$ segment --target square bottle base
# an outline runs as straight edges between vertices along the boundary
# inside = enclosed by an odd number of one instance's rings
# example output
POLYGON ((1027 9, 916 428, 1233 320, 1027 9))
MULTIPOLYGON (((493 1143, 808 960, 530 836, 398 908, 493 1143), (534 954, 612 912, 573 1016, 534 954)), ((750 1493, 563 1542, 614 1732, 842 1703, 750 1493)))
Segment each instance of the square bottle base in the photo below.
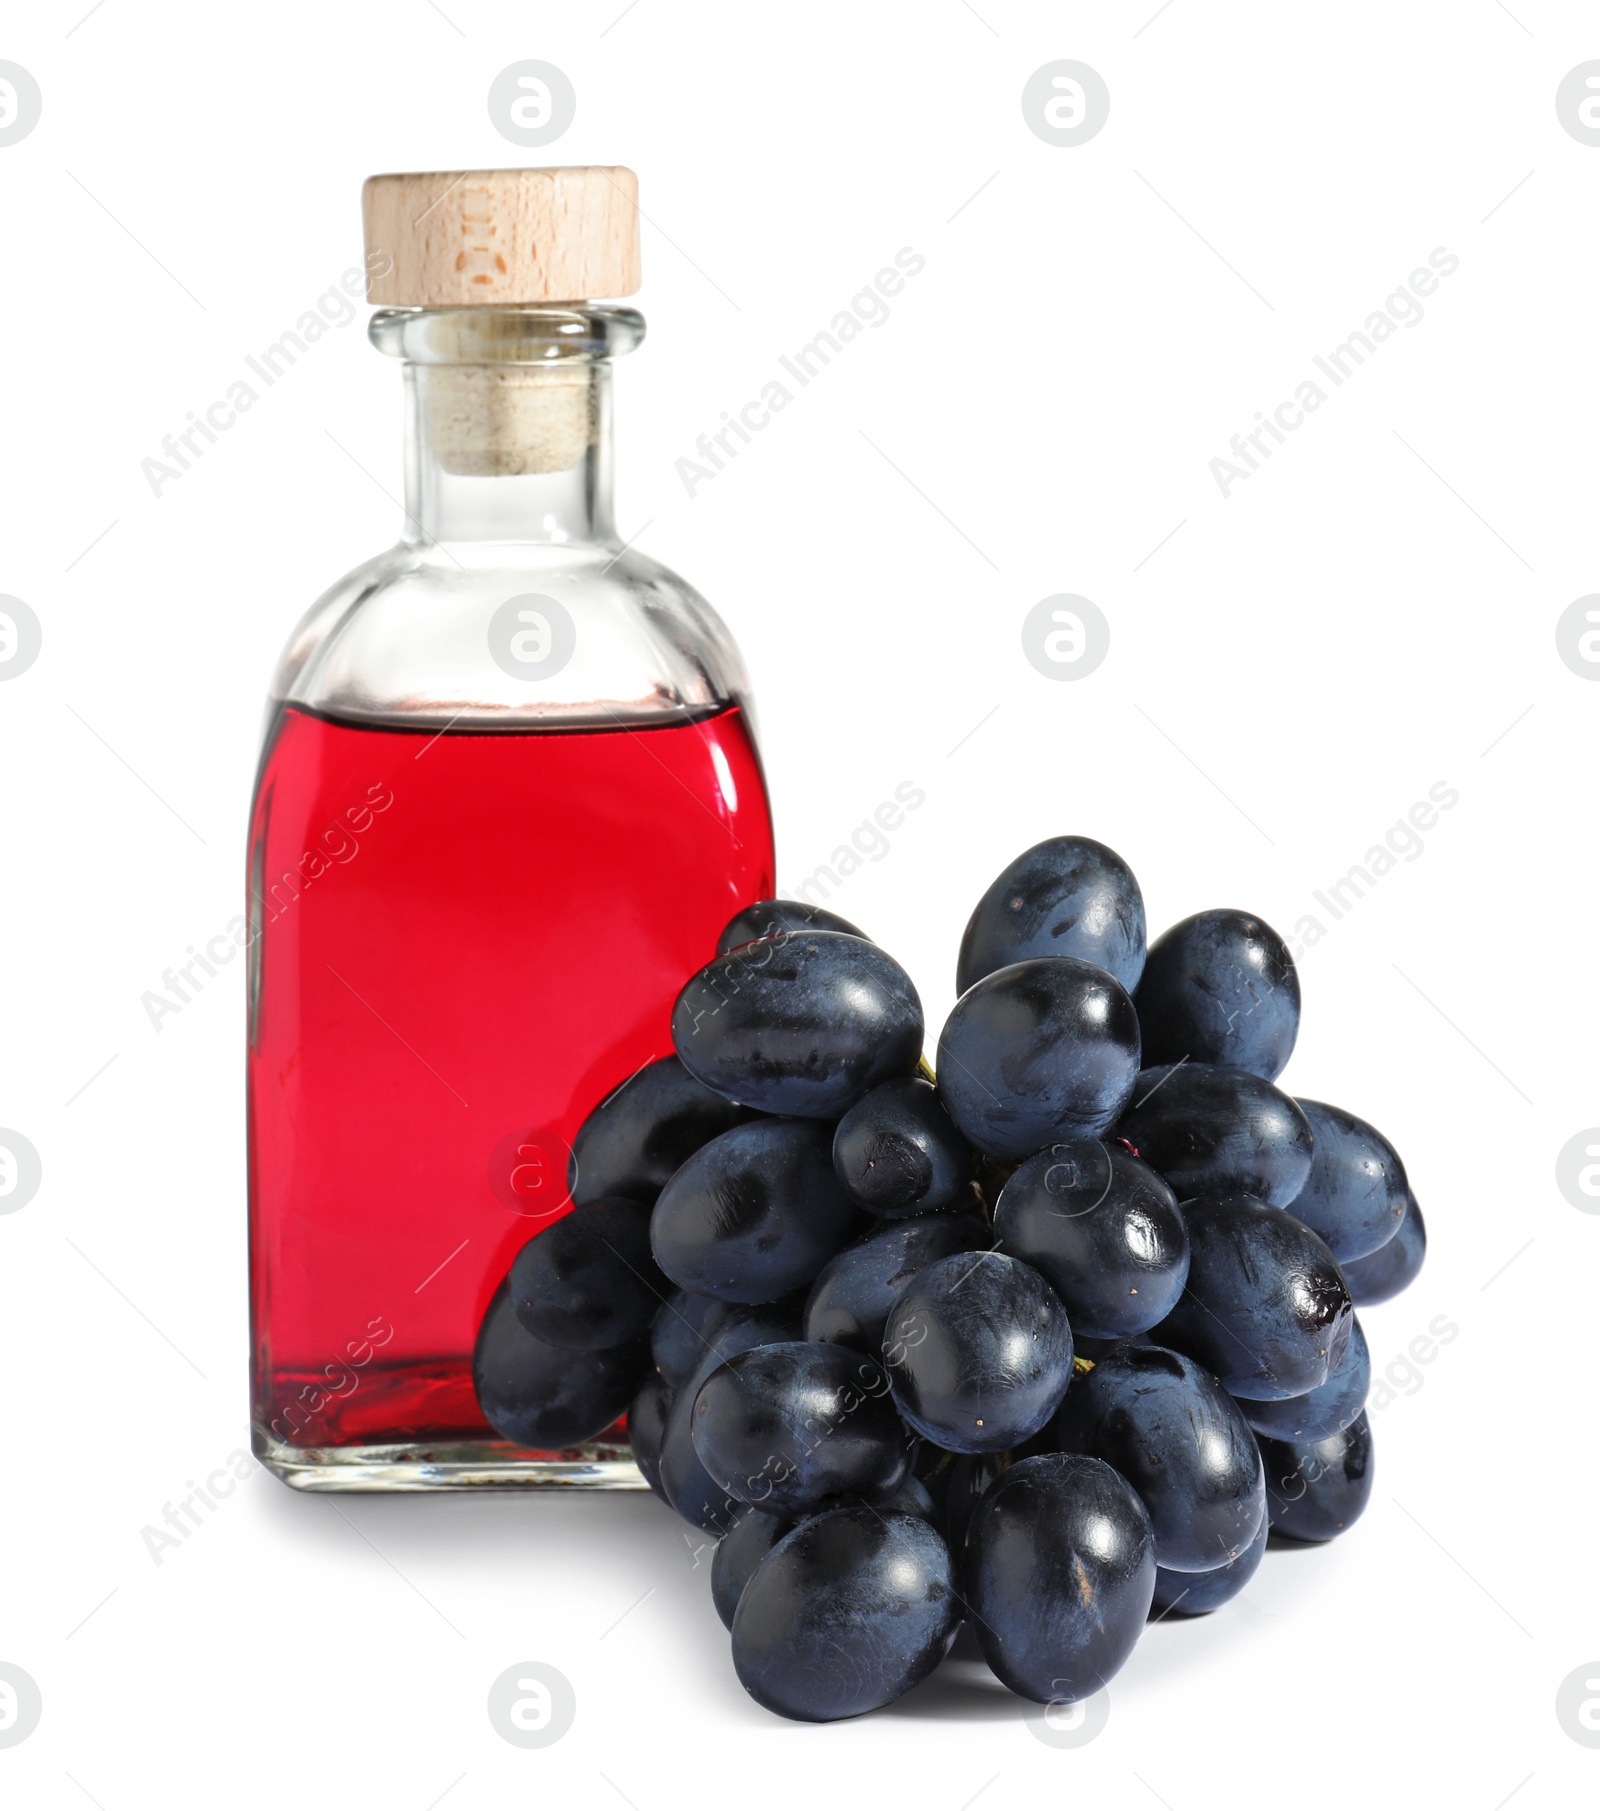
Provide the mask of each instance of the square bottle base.
POLYGON ((445 1489, 497 1488, 522 1490, 570 1488, 638 1490, 648 1488, 626 1444, 593 1442, 558 1453, 536 1454, 502 1441, 461 1441, 426 1444, 305 1447, 288 1445, 257 1425, 251 1438, 255 1457, 267 1470, 293 1489, 316 1492, 404 1492, 445 1489))

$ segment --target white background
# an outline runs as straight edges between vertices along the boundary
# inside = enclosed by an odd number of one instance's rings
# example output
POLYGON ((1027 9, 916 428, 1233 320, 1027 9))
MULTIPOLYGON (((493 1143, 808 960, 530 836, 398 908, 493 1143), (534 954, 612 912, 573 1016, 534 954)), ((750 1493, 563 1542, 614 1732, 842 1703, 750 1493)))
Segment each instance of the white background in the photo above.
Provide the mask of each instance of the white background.
POLYGON ((1556 1188, 1557 1150, 1600 1117, 1592 1049, 1596 688, 1557 659, 1555 619, 1595 583, 1596 207, 1600 160, 1556 119, 1560 77, 1600 51, 1600 22, 1577 0, 1278 1, 990 0, 773 7, 576 0, 557 9, 465 0, 292 8, 76 1, 9 8, 0 45, 43 89, 40 127, 0 153, 5 284, 0 579, 45 625, 41 660, 0 694, 4 821, 0 1116, 43 1153, 44 1187, 0 1226, 0 1654, 43 1690, 38 1731, 0 1756, 0 1798, 21 1808, 370 1803, 421 1811, 524 1803, 993 1806, 1032 1794, 1111 1811, 1364 1800, 1495 1810, 1593 1801, 1600 1761, 1557 1723, 1557 1685, 1597 1653, 1591 1331, 1600 1229, 1556 1188), (786 883, 806 874, 906 779, 928 800, 831 901, 909 965, 937 1029, 969 907, 1003 861, 1046 834, 1078 830, 1112 842, 1141 876, 1154 929, 1209 904, 1253 908, 1286 931, 1437 781, 1461 800, 1301 961, 1306 1017, 1287 1085, 1370 1116, 1403 1148, 1433 1239, 1420 1283, 1366 1320, 1380 1370, 1441 1316, 1460 1330, 1374 1419, 1378 1485, 1366 1520, 1335 1547, 1271 1554, 1247 1596, 1209 1620, 1155 1627, 1113 1686, 1106 1732, 1078 1751, 1042 1745, 1014 1700, 959 1663, 896 1709, 831 1729, 784 1724, 744 1698, 685 1530, 649 1498, 302 1499, 259 1472, 157 1567, 140 1530, 247 1441, 241 968, 153 1032, 139 996, 239 910, 246 808, 265 683, 281 641, 312 595, 398 532, 397 509, 342 449, 398 486, 399 377, 352 325, 330 335, 159 500, 139 467, 360 258, 358 184, 371 170, 623 161, 641 174, 649 343, 619 370, 619 524, 710 596, 743 645, 756 685, 786 883), (673 467, 906 245, 928 260, 893 308, 692 500, 673 467), (1461 268, 1258 472, 1224 499, 1207 467, 1443 245, 1461 268), (489 82, 523 57, 554 61, 577 87, 577 123, 548 151, 518 152, 489 123, 489 82), (507 1746, 485 1716, 490 1681, 524 1659, 561 1668, 578 1693, 573 1732, 537 1753, 507 1746), (1060 591, 1092 597, 1112 625, 1105 666, 1076 684, 1042 677, 1022 657, 1022 616, 1060 591), (1107 128, 1077 149, 1045 145, 1022 118, 1023 82, 1062 56, 1097 68, 1113 97, 1107 128))

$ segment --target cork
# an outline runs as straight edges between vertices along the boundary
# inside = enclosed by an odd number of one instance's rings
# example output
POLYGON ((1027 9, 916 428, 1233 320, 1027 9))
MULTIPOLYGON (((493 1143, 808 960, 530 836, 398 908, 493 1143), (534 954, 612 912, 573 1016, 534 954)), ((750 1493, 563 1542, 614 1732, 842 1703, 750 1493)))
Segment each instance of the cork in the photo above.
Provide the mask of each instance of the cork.
POLYGON ((451 474, 476 477, 501 477, 565 471, 579 463, 598 436, 596 374, 587 361, 575 360, 569 364, 548 366, 436 365, 422 369, 423 407, 429 445, 436 460, 451 474))
POLYGON ((362 192, 371 304, 380 306, 436 308, 533 305, 627 296, 641 285, 636 174, 624 166, 575 166, 551 168, 381 174, 368 178, 362 192))

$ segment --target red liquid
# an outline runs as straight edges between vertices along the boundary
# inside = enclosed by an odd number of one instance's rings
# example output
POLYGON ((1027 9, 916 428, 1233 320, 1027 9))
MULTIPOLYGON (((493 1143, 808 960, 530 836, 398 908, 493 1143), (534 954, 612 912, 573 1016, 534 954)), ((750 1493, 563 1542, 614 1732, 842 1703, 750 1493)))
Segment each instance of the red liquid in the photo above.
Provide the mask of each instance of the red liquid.
POLYGON ((566 1209, 567 1147, 590 1109, 647 1061, 670 1053, 669 1009, 730 915, 772 891, 772 838, 760 765, 737 708, 692 725, 589 733, 443 734, 358 728, 285 708, 267 750, 252 817, 250 891, 255 904, 249 1073, 254 1421, 280 1441, 307 1448, 493 1438, 474 1402, 470 1357, 483 1309, 522 1244, 566 1209))

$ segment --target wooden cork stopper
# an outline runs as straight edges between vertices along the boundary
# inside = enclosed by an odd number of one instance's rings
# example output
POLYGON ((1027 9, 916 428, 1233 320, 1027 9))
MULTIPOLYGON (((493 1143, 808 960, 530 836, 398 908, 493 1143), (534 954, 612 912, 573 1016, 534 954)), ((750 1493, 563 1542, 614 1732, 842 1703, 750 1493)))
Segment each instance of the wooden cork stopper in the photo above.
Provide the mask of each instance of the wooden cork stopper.
POLYGON ((476 477, 515 476, 566 470, 580 462, 598 432, 594 374, 584 361, 541 367, 533 366, 435 365, 420 373, 429 443, 435 458, 451 474, 476 477))
POLYGON ((363 211, 369 275, 368 300, 378 306, 443 308, 575 302, 635 294, 641 283, 636 175, 623 166, 576 166, 559 168, 387 174, 370 177, 363 188, 363 211))

